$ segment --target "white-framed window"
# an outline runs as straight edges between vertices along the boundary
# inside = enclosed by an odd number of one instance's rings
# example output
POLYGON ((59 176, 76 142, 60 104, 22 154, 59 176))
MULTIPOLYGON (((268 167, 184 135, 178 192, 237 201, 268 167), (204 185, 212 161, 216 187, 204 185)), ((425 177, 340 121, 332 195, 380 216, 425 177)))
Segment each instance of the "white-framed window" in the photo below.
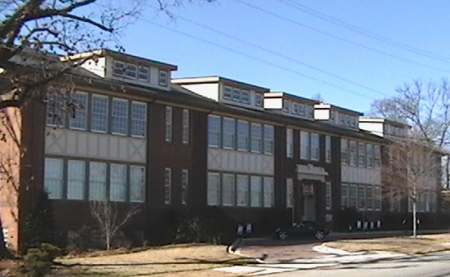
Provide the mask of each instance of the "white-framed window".
POLYGON ((65 124, 66 118, 66 113, 65 108, 67 104, 67 102, 62 94, 52 93, 47 96, 46 110, 47 114, 47 125, 49 126, 64 127, 66 123, 65 124))
POLYGON ((358 209, 365 209, 366 207, 366 186, 364 185, 359 185, 358 188, 358 203, 357 205, 358 209))
POLYGON ((127 170, 126 165, 120 164, 111 164, 110 167, 110 189, 109 193, 110 199, 111 201, 124 202, 125 202, 126 198, 127 175, 127 170))
POLYGON ((171 168, 165 168, 164 171, 164 204, 171 204, 172 184, 172 173, 171 168))
POLYGON ((327 135, 326 137, 325 135, 325 162, 330 163, 331 163, 331 157, 332 153, 331 148, 331 137, 327 135))
POLYGON ((50 199, 62 199, 63 189, 63 160, 61 159, 46 158, 45 161, 44 186, 47 193, 50 199))
POLYGON ((126 64, 124 62, 118 61, 114 61, 113 66, 113 74, 114 76, 118 76, 123 77, 125 74, 126 64))
POLYGON ((253 207, 261 207, 262 205, 262 177, 260 176, 251 176, 250 181, 250 206, 253 207))
POLYGON ((242 175, 238 174, 236 178, 237 178, 237 191, 236 195, 237 201, 237 206, 244 207, 248 206, 249 204, 249 179, 247 175, 242 175))
POLYGON ((138 78, 137 77, 137 66, 135 64, 127 63, 126 66, 126 71, 125 73, 127 78, 134 79, 138 78))
POLYGON ((172 125, 173 120, 172 107, 170 106, 166 106, 165 111, 165 141, 167 142, 171 142, 172 140, 172 125))
POLYGON ((144 137, 146 136, 147 114, 147 104, 142 102, 132 101, 131 110, 131 136, 140 137, 144 137))
POLYGON ((86 167, 84 161, 74 160, 69 160, 67 166, 68 166, 67 175, 67 199, 76 200, 82 200, 85 198, 86 176, 86 167))
POLYGON ((223 99, 228 100, 232 100, 233 88, 232 88, 228 86, 224 86, 223 95, 223 99))
POLYGON ((181 203, 183 204, 187 204, 188 196, 188 191, 189 177, 189 173, 188 169, 183 169, 181 172, 181 203))
POLYGON ((370 144, 366 144, 366 161, 367 167, 372 168, 374 165, 374 145, 370 144))
POLYGON ((300 116, 304 116, 306 115, 306 111, 305 111, 306 109, 305 104, 301 103, 299 103, 298 106, 298 113, 300 116))
POLYGON ((128 101, 124 99, 118 98, 113 98, 112 103, 111 128, 111 132, 114 134, 126 135, 127 134, 128 124, 128 101))
POLYGON ((327 182, 326 184, 325 182, 325 207, 327 210, 331 210, 332 204, 332 190, 331 183, 327 182))
POLYGON ((349 192, 348 207, 352 207, 357 208, 357 201, 358 187, 355 185, 349 185, 349 192))
POLYGON ((349 157, 348 140, 346 139, 341 139, 341 163, 344 165, 348 165, 349 163, 349 157))
POLYGON ((380 167, 381 165, 381 152, 380 147, 379 145, 375 145, 374 148, 374 163, 375 167, 380 167))
POLYGON ((293 179, 291 178, 287 178, 286 181, 286 207, 289 208, 293 208, 294 202, 294 194, 293 179))
POLYGON ((249 104, 250 102, 250 92, 246 90, 241 90, 241 102, 245 104, 249 104))
POLYGON ((349 159, 351 167, 352 166, 357 166, 357 142, 355 141, 349 141, 349 151, 350 155, 349 159))
POLYGON ((235 178, 234 174, 229 174, 225 173, 223 174, 222 175, 222 205, 225 206, 234 206, 235 204, 235 178))
POLYGON ((283 100, 283 104, 282 111, 286 113, 289 113, 290 103, 290 101, 288 100, 283 100))
POLYGON ((150 81, 150 71, 149 67, 143 66, 139 66, 138 69, 138 80, 148 82, 150 81))
POLYGON ((207 189, 207 202, 208 206, 219 206, 220 204, 220 174, 218 173, 208 172, 207 189))
POLYGON ((107 96, 94 94, 92 95, 91 118, 91 131, 97 132, 106 133, 108 129, 108 103, 109 101, 107 96))
POLYGON ((359 142, 358 143, 358 166, 363 167, 367 166, 366 165, 366 147, 365 143, 359 142))
POLYGON ((168 86, 169 76, 169 74, 167 70, 159 70, 159 75, 158 82, 160 86, 168 86))
POLYGON ((309 159, 310 157, 310 138, 309 133, 304 131, 300 131, 300 158, 303 159, 309 159))
POLYGON ((241 101, 240 92, 241 92, 240 89, 234 88, 233 87, 232 94, 232 101, 236 102, 240 102, 241 101))
POLYGON ((69 125, 71 129, 86 130, 87 120, 87 115, 88 97, 87 93, 81 92, 76 92, 71 95, 71 98, 75 107, 73 114, 70 115, 69 125))
POLYGON ((342 208, 347 207, 349 207, 349 188, 347 184, 342 184, 341 187, 341 206, 342 208))
POLYGON ((208 146, 213 147, 220 147, 221 137, 221 118, 218 116, 212 115, 208 115, 208 146))
POLYGON ((258 123, 251 123, 251 152, 257 153, 261 153, 262 147, 262 125, 258 123))
POLYGON ((247 151, 249 150, 249 125, 248 121, 238 120, 237 129, 237 146, 238 150, 247 151))
POLYGON ((136 203, 141 203, 145 201, 145 167, 143 166, 130 166, 130 202, 136 203))
POLYGON ((293 114, 297 114, 297 111, 298 107, 297 109, 298 105, 297 102, 291 102, 291 113, 293 114))
POLYGON ((89 165, 89 200, 106 200, 106 184, 107 186, 106 179, 107 181, 106 174, 106 163, 96 162, 90 162, 89 165))
POLYGON ((188 144, 189 142, 189 135, 190 115, 189 110, 185 109, 183 109, 182 122, 182 129, 183 127, 182 134, 182 143, 184 144, 188 144))
POLYGON ((264 207, 273 207, 274 205, 274 181, 273 177, 264 177, 264 197, 263 201, 264 207))
POLYGON ((294 153, 293 135, 293 129, 288 128, 287 130, 286 128, 286 155, 288 158, 292 158, 294 153))
POLYGON ((264 125, 264 153, 267 154, 273 154, 274 152, 274 126, 270 125, 264 125))
POLYGON ((319 161, 320 157, 320 149, 319 134, 314 133, 310 133, 310 151, 311 149, 310 159, 315 161, 319 161))
POLYGON ((263 105, 263 96, 261 94, 257 93, 255 95, 255 106, 258 107, 262 107, 263 105))
POLYGON ((235 119, 226 117, 224 117, 223 120, 222 142, 222 147, 228 149, 235 149, 235 140, 236 134, 235 123, 235 119))
POLYGON ((372 210, 374 207, 373 189, 374 188, 370 185, 366 187, 366 207, 368 210, 372 210))

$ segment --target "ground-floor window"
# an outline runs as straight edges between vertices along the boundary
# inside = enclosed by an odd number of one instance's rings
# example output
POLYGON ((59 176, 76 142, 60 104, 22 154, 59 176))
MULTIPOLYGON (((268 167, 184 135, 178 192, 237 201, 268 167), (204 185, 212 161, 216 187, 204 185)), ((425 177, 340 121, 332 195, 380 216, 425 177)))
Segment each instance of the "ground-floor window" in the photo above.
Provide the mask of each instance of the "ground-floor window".
POLYGON ((341 184, 341 208, 351 207, 355 208, 359 210, 370 210, 381 211, 381 204, 382 200, 381 189, 379 185, 365 184, 341 184))

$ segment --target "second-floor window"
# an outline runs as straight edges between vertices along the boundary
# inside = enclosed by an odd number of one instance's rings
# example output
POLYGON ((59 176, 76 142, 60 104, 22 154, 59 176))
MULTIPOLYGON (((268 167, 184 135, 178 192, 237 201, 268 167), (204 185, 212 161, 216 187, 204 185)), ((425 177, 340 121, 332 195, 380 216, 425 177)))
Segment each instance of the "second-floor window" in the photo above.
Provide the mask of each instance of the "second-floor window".
POLYGON ((348 165, 349 163, 349 157, 348 144, 348 140, 346 139, 341 139, 341 163, 344 165, 348 165))
POLYGON ((172 107, 168 106, 165 109, 165 141, 170 142, 172 139, 172 107))
POLYGON ((264 153, 267 154, 273 154, 274 152, 274 127, 270 125, 264 125, 264 153))
POLYGON ((248 121, 246 121, 238 120, 238 132, 237 136, 238 142, 238 150, 248 151, 249 147, 249 125, 248 121))
POLYGON ((183 127, 182 134, 182 141, 184 144, 188 144, 189 142, 189 129, 190 121, 189 110, 185 109, 183 109, 182 122, 182 129, 183 127))
POLYGON ((293 129, 286 129, 286 156, 290 158, 294 157, 293 156, 294 151, 293 138, 293 129))
POLYGON ((262 143, 262 128, 261 124, 255 123, 251 123, 251 152, 260 153, 261 153, 262 143))
POLYGON ((213 115, 209 115, 208 118, 208 145, 211 147, 220 147, 221 131, 221 118, 218 116, 213 115))
POLYGON ((73 114, 70 115, 70 128, 75 129, 85 130, 87 126, 87 110, 88 100, 87 93, 80 92, 76 92, 71 95, 72 103, 75 108, 73 110, 73 114))
POLYGON ((309 133, 304 131, 300 131, 300 158, 303 159, 309 159, 310 157, 310 146, 309 133))
POLYGON ((325 136, 325 160, 327 163, 331 163, 331 137, 329 136, 325 136))
POLYGON ((112 104, 112 112, 111 119, 112 119, 111 126, 111 132, 114 134, 118 134, 125 135, 127 134, 128 124, 128 101, 124 99, 114 98, 113 97, 112 104))
POLYGON ((146 119, 147 117, 147 108, 146 104, 141 102, 134 101, 132 102, 131 117, 131 134, 132 136, 141 137, 145 137, 147 121, 146 119))
POLYGON ((107 132, 108 114, 108 97, 101 95, 92 94, 92 103, 91 112, 92 110, 91 119, 91 130, 97 132, 107 132))
POLYGON ((232 149, 236 148, 235 147, 235 120, 231 118, 224 117, 223 120, 223 130, 222 135, 223 133, 222 143, 223 148, 232 149))

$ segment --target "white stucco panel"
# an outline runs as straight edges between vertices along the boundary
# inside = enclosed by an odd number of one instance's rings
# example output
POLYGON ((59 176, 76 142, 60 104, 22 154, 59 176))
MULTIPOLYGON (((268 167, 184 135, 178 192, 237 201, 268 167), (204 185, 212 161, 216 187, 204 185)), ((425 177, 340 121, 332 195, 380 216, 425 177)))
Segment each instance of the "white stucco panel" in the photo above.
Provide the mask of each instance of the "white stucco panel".
POLYGON ((235 151, 231 150, 210 148, 208 151, 208 170, 212 170, 234 172, 255 174, 274 175, 274 158, 273 156, 261 154, 235 151))
POLYGON ((114 160, 118 161, 146 163, 146 140, 141 138, 124 137, 112 135, 62 129, 47 128, 47 134, 45 146, 45 154, 52 155, 71 156, 79 158, 87 158, 107 160, 114 160))
POLYGON ((381 168, 364 168, 349 166, 342 166, 342 174, 341 178, 343 183, 351 183, 366 184, 370 184, 381 185, 381 168))

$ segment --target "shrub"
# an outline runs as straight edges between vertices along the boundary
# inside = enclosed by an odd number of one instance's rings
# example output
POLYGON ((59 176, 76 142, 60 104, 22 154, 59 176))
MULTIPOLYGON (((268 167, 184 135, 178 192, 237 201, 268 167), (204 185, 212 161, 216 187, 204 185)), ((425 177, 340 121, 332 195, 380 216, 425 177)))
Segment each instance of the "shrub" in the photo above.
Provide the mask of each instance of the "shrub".
POLYGON ((26 255, 24 257, 24 261, 22 270, 26 277, 44 277, 50 270, 54 260, 57 256, 61 255, 61 251, 58 247, 48 243, 42 243, 40 248, 29 248, 26 255))

